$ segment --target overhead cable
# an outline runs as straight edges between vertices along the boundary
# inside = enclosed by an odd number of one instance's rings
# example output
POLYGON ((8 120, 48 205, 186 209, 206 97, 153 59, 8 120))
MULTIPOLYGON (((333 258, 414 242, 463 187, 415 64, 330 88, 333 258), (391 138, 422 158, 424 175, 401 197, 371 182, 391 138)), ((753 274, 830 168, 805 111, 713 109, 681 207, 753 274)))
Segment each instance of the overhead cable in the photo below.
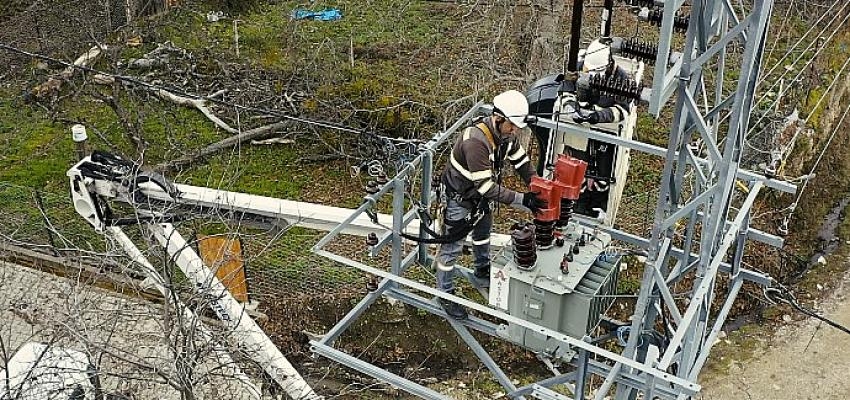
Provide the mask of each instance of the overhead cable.
MULTIPOLYGON (((794 0, 791 0, 790 4, 787 5, 785 14, 781 21, 781 23, 777 32, 784 32, 784 28, 790 17, 791 11, 794 7, 794 0)), ((772 44, 768 52, 767 53, 766 58, 769 59, 772 55, 775 49, 779 42, 778 38, 772 44)), ((821 15, 823 19, 823 16, 827 14, 825 13, 821 15)), ((818 23, 816 23, 811 26, 814 26, 818 23)), ((787 51, 785 55, 787 57, 787 51)))
POLYGON ((764 292, 766 298, 776 304, 780 303, 789 305, 798 311, 803 314, 817 319, 824 322, 833 327, 847 334, 850 334, 850 329, 821 315, 815 311, 801 305, 793 294, 785 287, 780 284, 778 288, 766 288, 764 292))
MULTIPOLYGON (((835 86, 839 79, 842 77, 845 70, 850 63, 850 58, 848 58, 836 74, 832 81, 818 99, 816 103, 809 111, 809 116, 803 120, 807 122, 827 97, 835 86)), ((782 163, 785 163, 800 134, 804 130, 798 129, 792 137, 788 144, 784 146, 781 151, 781 157, 782 163)), ((768 154, 772 153, 772 151, 757 148, 751 144, 748 139, 747 143, 748 147, 758 152, 768 154)), ((755 134, 760 134, 766 130, 774 128, 770 125, 768 125, 755 134)))
MULTIPOLYGON (((812 176, 817 168, 835 136, 840 129, 846 117, 850 111, 850 103, 848 105, 838 122, 836 124, 829 138, 821 151, 812 168, 808 176, 812 176)), ((810 179, 805 179, 793 204, 791 210, 784 224, 787 224, 797 207, 810 179)))
MULTIPOLYGON (((785 58, 789 56, 793 51, 808 35, 820 22, 824 18, 828 15, 832 15, 832 7, 834 7, 841 2, 834 2, 830 9, 825 11, 818 20, 814 22, 811 26, 790 49, 786 50, 786 52, 774 65, 769 71, 762 73, 761 78, 758 82, 756 87, 758 87, 766 78, 768 76, 783 62, 785 58)), ((837 18, 840 11, 834 13, 834 19, 827 24, 828 27, 837 18)), ((844 2, 845 7, 849 2, 844 2)), ((823 33, 822 29, 821 33, 823 33)))
MULTIPOLYGON (((828 95, 836 84, 846 68, 850 63, 850 58, 848 58, 837 73, 833 80, 820 97, 809 113, 804 122, 808 122, 812 115, 818 110, 824 99, 826 99, 828 95)), ((783 150, 783 164, 789 155, 796 141, 803 129, 798 129, 787 146, 783 150)))
MULTIPOLYGON (((793 52, 793 51, 828 13, 824 13, 812 26, 785 54, 767 73, 761 73, 761 80, 757 82, 757 87, 766 79, 765 77, 778 67, 785 58, 793 52)), ((776 95, 776 100, 768 107, 769 109, 775 107, 781 97, 794 86, 789 84, 786 88, 776 95)), ((797 57, 791 65, 793 67, 812 46, 819 39, 815 39, 807 45, 806 49, 801 52, 801 56, 797 57)), ((765 113, 754 123, 750 122, 751 127, 748 131, 748 135, 752 134, 755 129, 764 118, 768 115, 765 113)), ((819 32, 818 38, 840 16, 836 13, 832 20, 819 32)), ((716 125, 719 126, 730 118, 731 113, 727 113, 718 120, 716 125)), ((824 47, 823 45, 816 54, 812 56, 801 70, 804 70, 815 58, 824 47)), ((829 41, 842 26, 841 23, 832 33, 828 39, 824 41, 824 45, 829 41)), ((779 80, 778 80, 766 91, 768 92, 773 89, 779 80)), ((764 95, 756 99, 756 104, 760 103, 764 95)), ((842 11, 850 2, 843 2, 842 11)), ((783 77, 790 71, 785 71, 779 78, 783 77)), ((793 79, 796 80, 801 75, 802 71, 793 79)), ((842 24, 847 20, 846 16, 842 24)), ((837 1, 833 6, 839 3, 837 1)))
MULTIPOLYGON (((843 19, 833 31, 828 38, 825 39, 823 43, 808 62, 803 66, 792 80, 791 82, 796 81, 802 74, 805 70, 827 46, 826 45, 844 25, 850 16, 850 12, 848 12, 843 19)), ((789 84, 785 89, 776 95, 776 99, 766 108, 770 109, 776 106, 776 105, 785 93, 795 87, 793 84, 789 84)), ((764 112, 748 131, 748 134, 752 133, 756 127, 768 114, 764 112)), ((782 79, 788 71, 787 71, 781 75, 768 90, 769 91, 773 89, 782 79)), ((810 45, 801 55, 794 63, 796 63, 809 48, 811 44, 810 45)), ((845 2, 845 6, 850 3, 850 2, 845 2)))

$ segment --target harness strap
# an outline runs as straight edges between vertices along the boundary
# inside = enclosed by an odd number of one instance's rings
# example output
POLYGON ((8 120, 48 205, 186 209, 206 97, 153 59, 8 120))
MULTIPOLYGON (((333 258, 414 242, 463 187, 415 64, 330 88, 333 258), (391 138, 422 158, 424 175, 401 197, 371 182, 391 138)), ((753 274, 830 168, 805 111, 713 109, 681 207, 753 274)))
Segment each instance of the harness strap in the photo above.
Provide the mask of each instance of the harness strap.
POLYGON ((495 141, 491 131, 490 130, 488 126, 483 122, 479 122, 481 123, 476 124, 476 127, 480 129, 484 134, 492 148, 493 148, 494 153, 496 149, 495 141))

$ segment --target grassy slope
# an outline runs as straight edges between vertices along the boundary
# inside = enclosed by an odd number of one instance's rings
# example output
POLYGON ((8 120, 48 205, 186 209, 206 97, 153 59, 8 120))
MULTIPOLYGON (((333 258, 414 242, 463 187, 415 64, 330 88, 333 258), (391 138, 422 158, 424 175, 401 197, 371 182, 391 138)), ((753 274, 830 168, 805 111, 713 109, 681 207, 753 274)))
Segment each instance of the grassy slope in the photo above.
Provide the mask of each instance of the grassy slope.
MULTIPOLYGON (((435 48, 464 45, 447 43, 458 38, 459 22, 449 10, 433 8, 424 2, 389 1, 385 2, 318 2, 315 7, 340 6, 345 16, 340 22, 290 22, 288 13, 298 2, 280 2, 239 17, 240 60, 273 75, 276 94, 297 90, 309 90, 317 96, 297 105, 305 114, 320 111, 323 103, 343 97, 359 108, 378 108, 392 105, 403 99, 432 104, 460 96, 478 83, 476 78, 464 83, 453 70, 451 50, 444 59, 434 59, 435 48), (355 55, 354 67, 348 62, 351 49, 355 55)), ((355 205, 360 195, 360 183, 347 177, 347 164, 340 162, 304 165, 298 158, 320 148, 302 141, 298 146, 246 147, 237 152, 213 157, 207 162, 184 172, 178 179, 191 183, 280 197, 310 199, 328 197, 328 185, 316 182, 329 181, 337 183, 331 195, 342 196, 342 205, 355 205)), ((0 89, 0 181, 47 189, 60 195, 66 190, 64 172, 74 157, 67 123, 51 122, 52 116, 39 107, 24 103, 19 92, 44 79, 44 73, 37 73, 23 85, 0 89)), ((225 136, 195 111, 152 100, 148 102, 119 96, 126 109, 141 108, 145 137, 151 144, 145 155, 146 162, 157 162, 225 136)), ((203 15, 212 8, 197 7, 178 10, 158 23, 159 28, 148 36, 159 41, 169 40, 199 56, 200 67, 215 71, 214 59, 236 60, 232 22, 206 23, 203 15)), ((90 98, 63 100, 64 118, 85 121, 101 130, 105 138, 124 154, 132 154, 134 149, 111 110, 90 98)), ((408 114, 384 113, 357 116, 366 123, 396 130, 410 129, 425 133, 428 126, 410 120, 420 116, 408 110, 408 114)), ((800 227, 816 226, 818 219, 843 189, 837 185, 808 199, 810 212, 801 217, 800 227)), ((640 139, 664 145, 666 128, 641 117, 640 139)), ((633 177, 647 176, 660 168, 658 159, 633 157, 633 177)), ((150 41, 140 48, 125 48, 120 57, 130 59, 152 49, 155 45, 150 41)), ((648 178, 638 183, 632 178, 631 193, 645 192, 654 182, 648 178)), ((804 253, 816 244, 801 233, 799 250, 804 253)), ((106 149, 108 144, 90 132, 91 145, 106 149)), ((296 237, 311 237, 309 233, 302 232, 296 237)), ((830 67, 838 59, 831 56, 830 67)))
MULTIPOLYGON (((281 2, 240 17, 240 61, 271 74, 278 94, 294 89, 314 90, 318 97, 309 97, 300 105, 305 113, 315 112, 322 102, 343 96, 362 108, 378 108, 395 104, 401 99, 430 103, 436 100, 436 93, 423 90, 420 83, 430 71, 417 67, 415 58, 403 61, 413 50, 434 47, 448 19, 423 4, 394 1, 365 5, 353 1, 324 4, 341 8, 346 16, 339 22, 290 21, 288 14, 298 2, 281 2), (288 88, 292 80, 309 82, 306 87, 288 88), (358 56, 353 66, 349 62, 350 43, 358 56)), ((0 179, 21 185, 60 189, 64 180, 64 171, 74 158, 67 123, 51 123, 52 116, 39 107, 24 103, 18 94, 46 77, 37 71, 33 78, 0 92, 0 129, 4 143, 0 152, 0 179)), ((239 153, 218 156, 184 176, 188 182, 202 184, 229 182, 232 189, 294 198, 319 177, 344 178, 348 171, 340 164, 333 170, 327 165, 306 167, 298 165, 297 158, 317 149, 309 143, 296 147, 245 147, 239 153)), ((152 99, 119 95, 120 101, 132 119, 138 118, 144 138, 149 142, 144 161, 153 164, 225 137, 197 112, 152 99)), ((160 42, 168 40, 196 55, 202 72, 217 59, 236 61, 232 25, 229 21, 213 24, 204 21, 204 4, 178 10, 158 23, 159 29, 146 35, 160 42)), ((87 95, 59 102, 64 119, 83 121, 99 130, 119 153, 134 154, 134 145, 122 134, 123 128, 109 108, 87 95)), ((155 47, 155 43, 147 43, 140 48, 124 48, 119 57, 126 60, 141 55, 155 47)), ((374 116, 390 126, 412 116, 402 113, 388 113, 374 116)), ((109 149, 106 143, 90 131, 90 146, 109 149)))

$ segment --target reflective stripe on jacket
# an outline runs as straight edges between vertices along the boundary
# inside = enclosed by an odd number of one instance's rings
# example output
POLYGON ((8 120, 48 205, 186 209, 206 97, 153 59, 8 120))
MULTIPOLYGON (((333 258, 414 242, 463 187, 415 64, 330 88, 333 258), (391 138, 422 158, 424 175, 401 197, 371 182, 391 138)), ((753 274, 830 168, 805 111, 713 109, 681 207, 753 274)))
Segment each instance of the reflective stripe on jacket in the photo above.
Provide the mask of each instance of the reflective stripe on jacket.
POLYGON ((492 135, 492 142, 478 124, 465 129, 455 143, 451 153, 449 162, 444 173, 444 181, 449 189, 460 194, 464 199, 474 200, 482 197, 505 204, 509 204, 514 201, 517 192, 506 188, 498 184, 498 177, 500 173, 497 169, 506 160, 510 162, 524 182, 528 185, 534 172, 525 150, 513 137, 502 138, 491 122, 491 118, 486 118, 483 123, 492 135))

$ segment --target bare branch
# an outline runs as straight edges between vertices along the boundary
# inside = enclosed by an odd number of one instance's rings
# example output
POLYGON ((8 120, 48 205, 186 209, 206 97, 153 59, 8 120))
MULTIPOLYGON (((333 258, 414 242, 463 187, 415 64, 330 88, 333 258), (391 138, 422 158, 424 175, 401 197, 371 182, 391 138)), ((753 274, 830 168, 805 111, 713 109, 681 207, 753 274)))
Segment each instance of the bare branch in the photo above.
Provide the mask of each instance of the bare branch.
POLYGON ((255 139, 270 135, 276 132, 287 129, 292 128, 294 123, 290 121, 284 121, 252 129, 227 138, 206 147, 194 154, 163 163, 157 166, 157 170, 171 170, 188 165, 214 154, 222 150, 232 148, 255 139))

